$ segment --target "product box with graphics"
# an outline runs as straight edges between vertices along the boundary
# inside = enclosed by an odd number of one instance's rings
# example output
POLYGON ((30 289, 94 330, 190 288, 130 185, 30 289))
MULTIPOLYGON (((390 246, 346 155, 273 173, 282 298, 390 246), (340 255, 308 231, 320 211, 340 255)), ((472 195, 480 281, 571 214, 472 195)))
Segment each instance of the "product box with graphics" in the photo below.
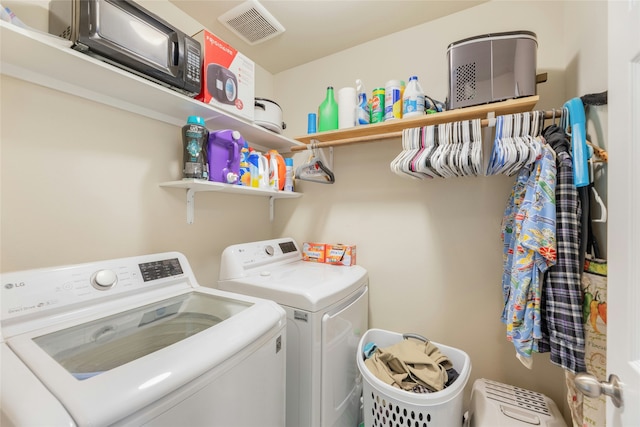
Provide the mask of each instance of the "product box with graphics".
POLYGON ((219 38, 205 29, 192 36, 202 45, 203 66, 202 79, 203 83, 200 93, 196 99, 252 121, 254 120, 255 74, 255 63, 219 38))
POLYGON ((325 261, 325 255, 326 245, 323 243, 303 242, 303 250, 302 259, 305 261, 324 263, 325 261))
POLYGON ((330 244, 311 242, 303 242, 303 249, 302 260, 307 261, 339 265, 351 266, 356 264, 356 245, 330 244))
POLYGON ((325 247, 325 263, 339 265, 343 265, 350 266, 356 264, 356 245, 331 244, 327 244, 325 247))

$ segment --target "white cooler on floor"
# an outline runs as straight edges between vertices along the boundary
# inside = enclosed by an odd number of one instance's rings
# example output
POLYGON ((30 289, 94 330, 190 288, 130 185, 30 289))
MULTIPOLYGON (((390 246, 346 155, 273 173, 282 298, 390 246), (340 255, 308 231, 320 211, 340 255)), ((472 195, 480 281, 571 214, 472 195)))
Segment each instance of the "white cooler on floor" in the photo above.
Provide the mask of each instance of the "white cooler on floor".
POLYGON ((528 427, 532 426, 551 427, 567 427, 556 404, 548 397, 540 393, 485 379, 479 379, 474 382, 472 391, 471 400, 467 423, 468 427, 528 427))

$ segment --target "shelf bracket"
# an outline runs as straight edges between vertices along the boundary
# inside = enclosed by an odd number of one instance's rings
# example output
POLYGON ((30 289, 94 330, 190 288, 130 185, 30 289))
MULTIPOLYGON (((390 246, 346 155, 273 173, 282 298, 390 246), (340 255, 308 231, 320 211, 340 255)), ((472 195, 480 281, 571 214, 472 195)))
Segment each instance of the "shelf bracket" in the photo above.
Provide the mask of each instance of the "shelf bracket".
POLYGON ((274 196, 270 196, 269 198, 270 222, 273 222, 274 218, 275 202, 275 198, 274 196))
POLYGON ((186 195, 187 213, 187 223, 193 225, 194 221, 195 201, 194 200, 195 193, 194 189, 188 187, 186 195))

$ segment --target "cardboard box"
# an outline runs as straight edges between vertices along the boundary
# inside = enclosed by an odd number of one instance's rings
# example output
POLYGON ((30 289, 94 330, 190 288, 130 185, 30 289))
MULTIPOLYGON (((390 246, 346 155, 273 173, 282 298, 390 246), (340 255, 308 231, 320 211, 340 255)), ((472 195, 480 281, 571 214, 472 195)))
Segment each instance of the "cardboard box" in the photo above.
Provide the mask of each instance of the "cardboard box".
POLYGON ((325 244, 325 263, 339 265, 351 266, 356 264, 356 245, 331 244, 325 244))
POLYGON ((325 244, 321 243, 315 243, 303 242, 303 250, 302 259, 305 261, 309 261, 323 263, 325 262, 325 253, 326 251, 325 244))
POLYGON ((236 50, 218 37, 206 30, 203 30, 192 36, 201 43, 203 60, 202 80, 203 82, 200 94, 195 99, 215 106, 220 109, 249 120, 253 123, 255 104, 255 63, 236 50))

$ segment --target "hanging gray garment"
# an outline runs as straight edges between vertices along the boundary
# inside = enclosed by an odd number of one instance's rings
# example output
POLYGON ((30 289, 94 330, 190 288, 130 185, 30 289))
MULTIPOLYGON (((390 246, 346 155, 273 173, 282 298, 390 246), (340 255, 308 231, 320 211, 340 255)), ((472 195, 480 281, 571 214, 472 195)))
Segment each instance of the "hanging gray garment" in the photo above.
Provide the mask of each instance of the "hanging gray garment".
POLYGON ((448 380, 447 370, 453 367, 452 363, 433 343, 413 340, 403 340, 398 343, 382 349, 378 348, 370 359, 365 360, 365 364, 374 376, 387 384, 404 390, 411 391, 418 385, 422 385, 433 391, 439 391, 443 389, 448 380))

